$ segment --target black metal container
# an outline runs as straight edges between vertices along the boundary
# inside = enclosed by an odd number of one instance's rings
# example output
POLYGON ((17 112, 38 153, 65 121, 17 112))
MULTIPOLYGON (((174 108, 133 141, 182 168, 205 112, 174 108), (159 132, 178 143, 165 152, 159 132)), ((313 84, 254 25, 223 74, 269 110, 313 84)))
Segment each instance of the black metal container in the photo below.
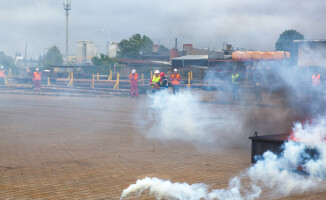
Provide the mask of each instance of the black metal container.
MULTIPOLYGON (((256 163, 258 159, 256 159, 258 155, 258 158, 263 155, 266 151, 270 151, 278 155, 282 153, 283 149, 281 148, 285 141, 288 141, 289 135, 290 134, 284 134, 268 135, 258 136, 256 131, 254 135, 254 136, 248 138, 252 140, 251 157, 251 164, 256 163)), ((307 161, 312 159, 317 161, 320 157, 320 153, 316 148, 307 146, 306 148, 305 146, 304 152, 300 155, 300 164, 293 169, 292 170, 299 172, 304 172, 304 170, 301 166, 307 162, 307 161)))
POLYGON ((254 136, 248 138, 252 140, 251 153, 251 163, 255 163, 257 161, 255 158, 256 156, 260 156, 268 150, 276 154, 280 154, 282 151, 281 147, 285 141, 287 141, 289 134, 284 134, 268 135, 258 136, 256 132, 255 132, 254 136))

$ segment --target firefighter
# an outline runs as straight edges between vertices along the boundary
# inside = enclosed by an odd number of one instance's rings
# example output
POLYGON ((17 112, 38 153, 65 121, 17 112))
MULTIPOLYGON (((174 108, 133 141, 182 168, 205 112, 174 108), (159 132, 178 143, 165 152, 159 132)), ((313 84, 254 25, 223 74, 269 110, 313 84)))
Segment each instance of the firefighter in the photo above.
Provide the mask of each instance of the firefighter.
POLYGON ((262 101, 261 90, 261 77, 257 70, 255 68, 253 71, 253 88, 255 96, 256 101, 260 102, 262 101))
POLYGON ((172 74, 170 79, 172 84, 173 90, 173 94, 179 93, 179 85, 181 80, 181 76, 177 73, 177 69, 174 69, 174 73, 172 74))
POLYGON ((34 92, 40 91, 41 79, 42 74, 43 73, 39 72, 39 68, 36 68, 36 70, 33 75, 34 87, 34 92))
POLYGON ((129 77, 131 85, 131 94, 133 98, 135 93, 136 97, 138 97, 138 88, 137 83, 139 79, 138 72, 137 74, 135 69, 133 69, 132 72, 129 77))
POLYGON ((240 99, 239 96, 239 75, 236 71, 235 68, 231 77, 231 80, 232 94, 234 102, 235 100, 239 100, 240 99))
POLYGON ((150 82, 151 84, 153 94, 154 93, 160 89, 160 86, 161 78, 159 70, 155 70, 154 75, 150 82))
POLYGON ((312 76, 312 95, 315 100, 317 101, 321 100, 318 98, 320 98, 321 86, 320 75, 316 70, 312 76))
POLYGON ((320 79, 320 75, 316 70, 312 76, 312 83, 313 87, 317 88, 318 87, 321 85, 320 79))
POLYGON ((2 65, 0 68, 0 86, 5 86, 5 76, 6 78, 4 68, 2 65))
POLYGON ((160 75, 161 79, 160 80, 160 88, 168 88, 168 81, 166 76, 164 72, 161 72, 160 75))

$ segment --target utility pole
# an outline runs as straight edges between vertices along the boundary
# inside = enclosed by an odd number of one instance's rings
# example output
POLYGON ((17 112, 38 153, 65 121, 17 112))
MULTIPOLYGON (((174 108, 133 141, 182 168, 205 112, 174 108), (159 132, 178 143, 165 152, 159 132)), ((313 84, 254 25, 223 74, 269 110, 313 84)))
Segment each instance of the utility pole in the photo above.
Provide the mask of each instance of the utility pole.
POLYGON ((71 0, 66 0, 66 2, 65 0, 63 4, 64 8, 66 17, 66 63, 68 66, 68 22, 69 10, 71 10, 71 0))

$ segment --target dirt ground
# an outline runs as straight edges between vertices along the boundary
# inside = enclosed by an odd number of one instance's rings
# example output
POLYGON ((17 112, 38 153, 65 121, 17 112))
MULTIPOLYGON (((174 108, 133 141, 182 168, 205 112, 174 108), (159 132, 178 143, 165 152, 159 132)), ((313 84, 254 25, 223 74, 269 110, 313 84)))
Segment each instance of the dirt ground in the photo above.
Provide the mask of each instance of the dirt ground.
MULTIPOLYGON (((8 94, 0 94, 0 199, 119 199, 123 189, 145 177, 155 177, 178 182, 197 183, 201 182, 209 185, 213 188, 223 188, 227 186, 230 179, 250 166, 250 142, 248 138, 255 130, 267 134, 284 132, 290 127, 291 120, 278 119, 279 115, 286 116, 290 113, 283 107, 267 101, 263 105, 250 104, 242 105, 232 104, 228 105, 222 102, 211 102, 214 97, 210 96, 203 100, 203 104, 211 109, 222 110, 227 106, 234 108, 234 112, 240 112, 245 113, 254 106, 258 108, 247 122, 248 129, 244 131, 244 145, 227 148, 222 151, 213 149, 201 149, 189 143, 175 141, 171 142, 145 138, 141 131, 134 123, 134 117, 148 112, 146 95, 136 99, 129 97, 72 97, 8 94)), ((317 194, 309 194, 299 197, 292 197, 287 199, 326 199, 326 192, 317 194)), ((155 199, 147 193, 138 199, 155 199)))

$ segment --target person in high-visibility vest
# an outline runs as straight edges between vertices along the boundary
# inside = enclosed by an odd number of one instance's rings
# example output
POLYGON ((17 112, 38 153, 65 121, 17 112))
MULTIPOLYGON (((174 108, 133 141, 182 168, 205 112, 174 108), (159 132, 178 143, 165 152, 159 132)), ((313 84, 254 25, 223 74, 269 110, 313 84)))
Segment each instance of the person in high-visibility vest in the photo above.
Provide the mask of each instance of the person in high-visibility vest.
POLYGON ((174 73, 172 74, 170 78, 173 89, 173 94, 179 93, 179 85, 181 80, 181 76, 177 73, 177 69, 174 69, 174 73))
POLYGON ((315 100, 317 101, 319 100, 316 100, 320 98, 321 90, 321 84, 320 77, 321 77, 319 73, 316 70, 312 76, 312 95, 315 100))
POLYGON ((252 79, 253 83, 253 88, 255 96, 256 101, 258 101, 258 102, 262 101, 261 88, 261 77, 259 72, 257 71, 259 70, 254 69, 253 71, 253 75, 252 79))
POLYGON ((315 72, 312 76, 312 85, 317 87, 321 85, 320 78, 320 73, 319 75, 317 71, 315 71, 315 72))
POLYGON ((133 98, 135 93, 136 97, 138 97, 138 87, 137 83, 139 79, 138 72, 137 74, 135 69, 133 69, 132 72, 129 77, 131 85, 131 94, 133 98))
POLYGON ((155 70, 154 75, 150 82, 150 84, 153 90, 151 91, 155 93, 157 91, 159 90, 157 89, 160 89, 161 76, 158 74, 160 74, 159 70, 155 70))
POLYGON ((239 75, 234 69, 234 71, 231 77, 232 90, 233 100, 237 100, 241 99, 239 97, 239 75))
POLYGON ((6 75, 5 77, 5 71, 3 66, 1 66, 0 71, 0 86, 5 86, 5 79, 6 75))
POLYGON ((33 74, 34 88, 35 93, 37 91, 39 92, 40 91, 41 79, 42 74, 43 73, 39 72, 39 68, 36 68, 36 70, 33 74))

